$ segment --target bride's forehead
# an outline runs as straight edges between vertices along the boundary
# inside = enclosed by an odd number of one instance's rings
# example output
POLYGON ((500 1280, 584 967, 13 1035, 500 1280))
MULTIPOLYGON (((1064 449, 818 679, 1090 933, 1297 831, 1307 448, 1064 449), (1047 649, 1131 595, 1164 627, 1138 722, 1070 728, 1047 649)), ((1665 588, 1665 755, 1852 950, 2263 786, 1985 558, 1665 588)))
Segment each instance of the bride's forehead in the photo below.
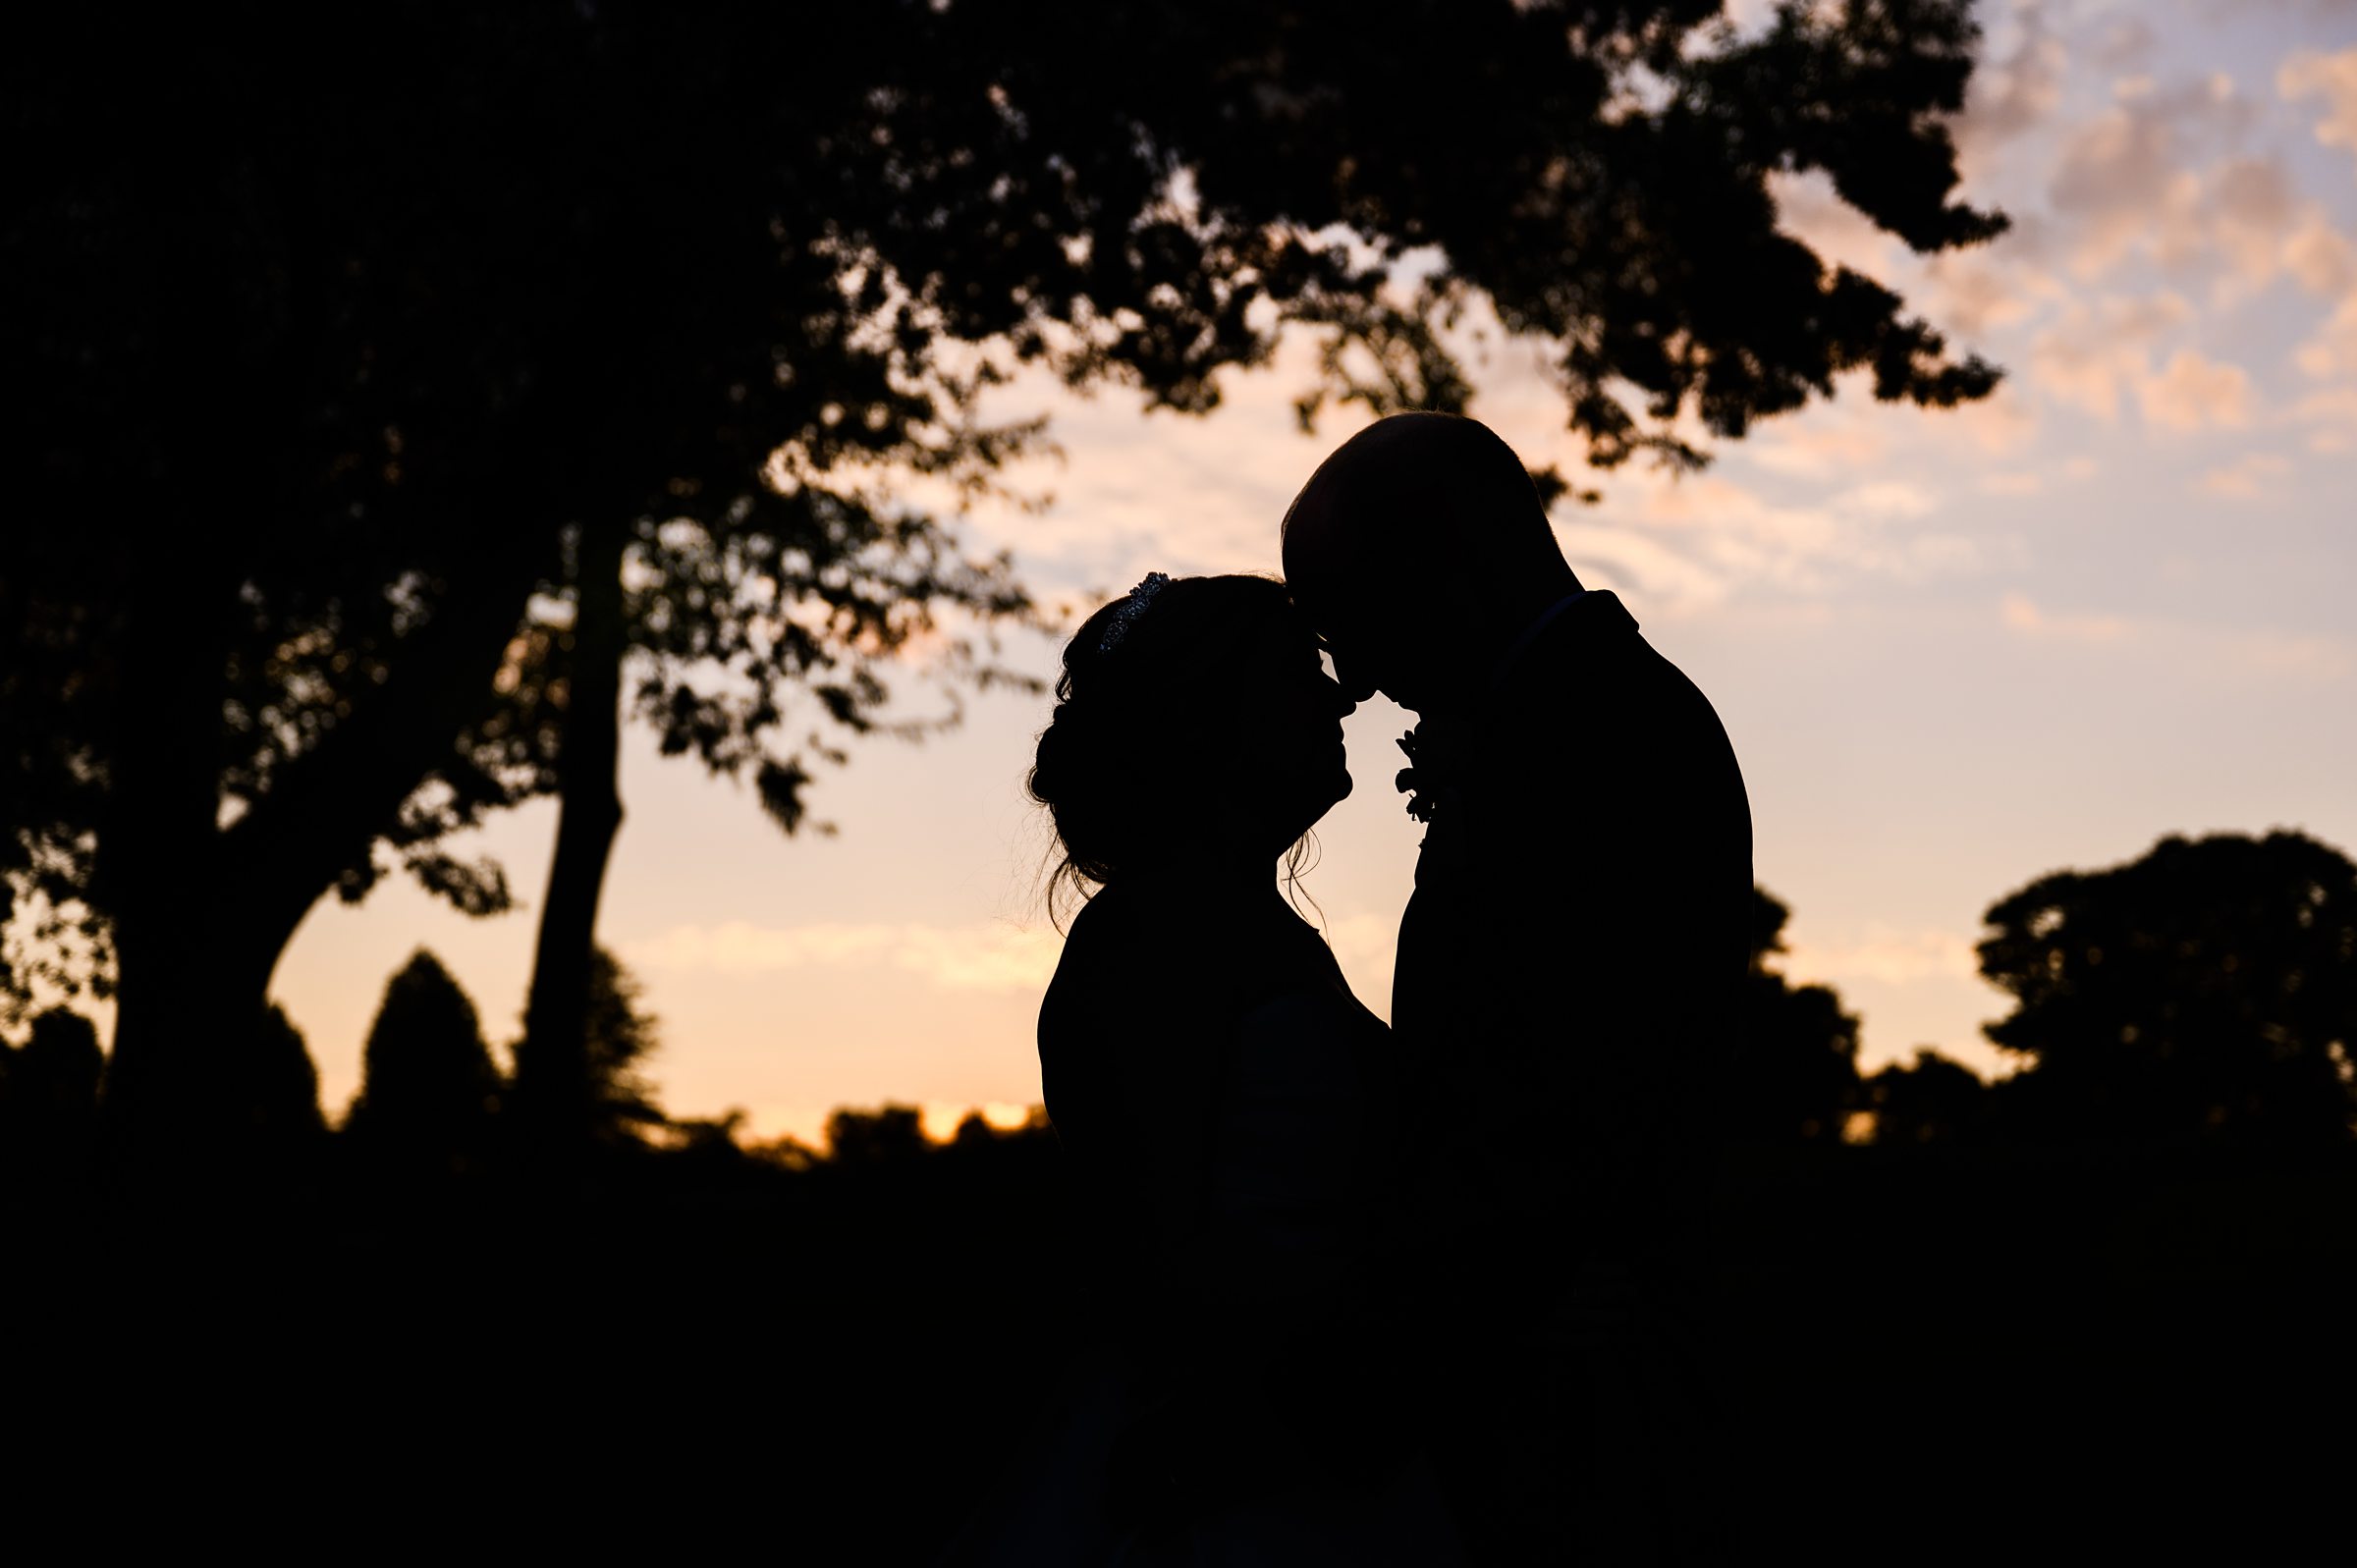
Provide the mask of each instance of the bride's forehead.
POLYGON ((1325 668, 1320 649, 1313 638, 1289 631, 1272 631, 1235 648, 1230 666, 1259 679, 1281 678, 1303 674, 1323 676, 1325 668))
POLYGON ((1314 632, 1296 616, 1286 612, 1257 614, 1199 628, 1191 658, 1202 667, 1259 669, 1317 657, 1318 643, 1314 632))

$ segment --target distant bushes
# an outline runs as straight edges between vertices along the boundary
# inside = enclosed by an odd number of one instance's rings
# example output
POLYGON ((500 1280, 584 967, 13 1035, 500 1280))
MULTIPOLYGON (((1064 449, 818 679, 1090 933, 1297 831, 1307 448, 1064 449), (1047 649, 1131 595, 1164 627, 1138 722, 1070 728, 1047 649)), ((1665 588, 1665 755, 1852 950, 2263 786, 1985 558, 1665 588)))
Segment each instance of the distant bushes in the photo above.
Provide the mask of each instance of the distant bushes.
POLYGON ((94 1027, 82 1015, 54 1008, 33 1018, 27 1042, 17 1049, 0 1048, 0 1193, 48 1196, 88 1183, 97 1150, 97 1104, 103 1061, 94 1027))
MULTIPOLYGON (((1747 1058, 1737 1091, 1755 1097, 1747 1128, 1798 1140, 1842 1134, 1886 1145, 2089 1145, 2286 1155, 2347 1146, 2357 1119, 2357 866, 2337 850, 2296 832, 2165 838, 2138 860, 2095 871, 2061 871, 2039 878, 1990 906, 1978 953, 1982 975, 2015 1000, 2011 1014, 1987 1027, 1990 1040, 2020 1061, 2019 1070, 1990 1085, 1929 1048, 1863 1080, 1854 1075, 1855 1025, 1820 988, 1789 989, 1755 958, 1747 1058)), ((1780 949, 1782 907, 1763 892, 1761 954, 1780 949)))
POLYGON ((426 1171, 457 1173, 480 1164, 490 1151, 504 1079, 483 1037, 473 1002, 434 955, 420 947, 391 980, 363 1049, 363 1083, 345 1119, 345 1135, 371 1160, 426 1171))
MULTIPOLYGON (((2164 839, 2141 859, 2107 869, 2045 875, 1991 905, 1979 953, 1984 976, 2014 998, 2013 1011, 1987 1031, 2022 1066, 1994 1084, 1928 1047, 1866 1076, 1857 1067, 1859 1022, 1829 986, 1794 984, 1777 968, 1789 910, 1758 890, 1743 1043, 1722 1084, 1724 1136, 1749 1147, 1870 1142, 1891 1148, 2087 1145, 2292 1153, 2346 1146, 2357 1112, 2357 867, 2338 851, 2297 833, 2164 839)), ((204 1134, 257 1174, 314 1168, 322 1156, 393 1186, 465 1180, 507 1160, 510 1082, 473 1003, 439 959, 420 948, 390 979, 363 1048, 362 1084, 334 1135, 319 1109, 317 1074, 300 1032, 272 1005, 228 1061, 240 1112, 204 1134)), ((741 1114, 688 1121, 666 1113, 645 1068, 660 1047, 658 1026, 627 967, 598 950, 587 1016, 592 1146, 615 1158, 654 1158, 708 1174, 931 1169, 945 1152, 1053 1147, 1044 1116, 1004 1132, 975 1114, 937 1144, 908 1105, 836 1110, 821 1147, 747 1137, 741 1114)), ((89 1020, 58 1008, 36 1015, 22 1046, 0 1045, 0 1201, 87 1191, 106 1162, 100 1104, 105 1059, 89 1020)))

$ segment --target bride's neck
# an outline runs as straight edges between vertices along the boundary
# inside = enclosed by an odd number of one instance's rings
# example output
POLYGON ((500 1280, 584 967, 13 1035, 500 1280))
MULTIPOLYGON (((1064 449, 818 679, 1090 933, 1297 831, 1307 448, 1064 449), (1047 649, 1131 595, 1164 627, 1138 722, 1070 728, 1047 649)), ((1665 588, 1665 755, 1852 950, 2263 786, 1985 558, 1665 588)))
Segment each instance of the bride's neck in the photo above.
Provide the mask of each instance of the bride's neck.
POLYGON ((1218 852, 1202 846, 1188 846, 1136 867, 1135 879, 1140 885, 1226 898, 1256 898, 1276 895, 1280 858, 1251 853, 1218 852))

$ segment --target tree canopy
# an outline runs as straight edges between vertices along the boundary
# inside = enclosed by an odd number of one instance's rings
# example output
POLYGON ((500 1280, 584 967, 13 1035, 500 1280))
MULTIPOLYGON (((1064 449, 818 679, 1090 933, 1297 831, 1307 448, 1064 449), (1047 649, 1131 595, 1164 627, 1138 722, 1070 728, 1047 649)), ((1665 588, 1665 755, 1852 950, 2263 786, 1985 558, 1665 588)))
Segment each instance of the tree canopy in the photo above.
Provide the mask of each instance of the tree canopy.
POLYGON ((1860 1084, 1860 1100, 1874 1117, 1874 1142, 1885 1145, 1959 1145, 1981 1141, 1989 1135, 1997 1094, 1967 1067, 1928 1047, 1917 1049, 1910 1062, 1891 1061, 1860 1084))
POLYGON ((2274 832, 2263 838, 2224 834, 2194 839, 2168 836, 2136 861, 2097 871, 2061 871, 2040 878, 1991 906, 1979 952, 1983 975, 2016 999, 2013 1013, 1987 1028, 1991 1041, 2027 1061, 2018 1097, 2045 1132, 2166 1142, 2279 1148, 2346 1141, 2357 1108, 2357 867, 2333 848, 2296 832, 2274 832))
POLYGON ((1781 935, 1790 909, 1763 889, 1754 888, 1751 969, 1745 984, 1741 1042, 1721 1091, 1727 1128, 1737 1138, 1765 1142, 1838 1142, 1845 1136, 1847 1114, 1858 1108, 1858 1017, 1844 1010, 1837 993, 1823 985, 1794 986, 1774 964, 1784 948, 1781 935))
POLYGON ((1323 367, 1299 406, 1462 407, 1472 388, 1443 335, 1477 298, 1548 348, 1569 422, 1597 463, 1703 460, 1680 419, 1727 439, 1867 369, 1877 396, 1944 406, 1995 383, 1880 284, 1823 261, 1779 226, 1770 175, 1820 170, 1862 214, 1920 250, 1976 243, 2002 221, 1959 203, 1946 116, 1961 105, 1975 34, 1963 0, 1876 0, 1784 9, 1761 34, 1738 37, 1707 3, 1408 5, 1151 3, 1089 16, 972 0, 715 9, 638 4, 512 9, 424 0, 304 15, 242 6, 161 18, 135 39, 95 13, 45 16, 0 65, 21 181, 0 262, 26 309, 0 326, 0 363, 32 416, 11 429, 14 525, 0 532, 2 882, 27 907, 4 980, 20 1002, 40 983, 124 985, 110 1100, 170 1054, 159 1018, 200 990, 249 1019, 287 937, 323 890, 357 896, 391 863, 474 913, 509 902, 504 877, 440 849, 451 829, 547 787, 582 656, 584 597, 620 562, 631 711, 670 750, 750 778, 781 824, 801 824, 811 768, 850 734, 895 722, 888 677, 912 638, 1028 613, 1009 564, 964 552, 952 521, 909 505, 914 478, 971 496, 1045 434, 1036 420, 986 423, 981 400, 1024 366, 1140 389, 1149 406, 1199 413, 1291 330, 1318 338, 1323 367))
POLYGON ((493 1115, 497 1109, 502 1078, 484 1041, 474 1003, 434 955, 420 947, 391 979, 362 1050, 362 1086, 348 1111, 344 1129, 358 1143, 392 1159, 453 1170, 487 1154, 493 1115))

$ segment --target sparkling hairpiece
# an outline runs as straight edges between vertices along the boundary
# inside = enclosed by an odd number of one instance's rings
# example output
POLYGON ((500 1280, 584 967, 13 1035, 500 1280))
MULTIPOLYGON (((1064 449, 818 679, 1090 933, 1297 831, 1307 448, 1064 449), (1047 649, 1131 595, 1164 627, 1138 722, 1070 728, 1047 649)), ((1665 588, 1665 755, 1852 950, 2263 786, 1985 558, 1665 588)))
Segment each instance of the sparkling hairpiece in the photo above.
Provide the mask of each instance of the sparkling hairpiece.
POLYGON ((1148 573, 1128 594, 1124 602, 1114 614, 1100 639, 1099 655, 1108 654, 1126 634, 1130 628, 1172 579, 1165 573, 1154 571, 1148 573))

